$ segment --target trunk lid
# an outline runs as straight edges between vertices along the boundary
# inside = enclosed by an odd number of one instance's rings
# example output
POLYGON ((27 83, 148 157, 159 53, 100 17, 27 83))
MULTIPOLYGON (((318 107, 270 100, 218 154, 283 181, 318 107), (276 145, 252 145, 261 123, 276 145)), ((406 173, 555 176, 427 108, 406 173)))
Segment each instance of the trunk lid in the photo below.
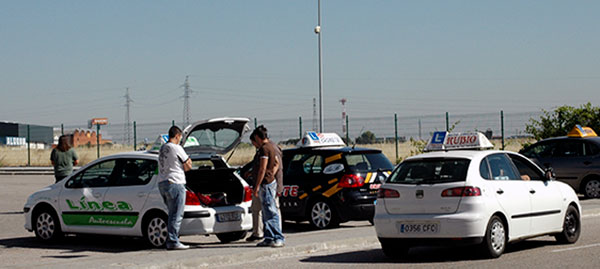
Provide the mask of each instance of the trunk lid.
POLYGON ((188 126, 183 130, 182 141, 183 147, 187 154, 192 154, 204 153, 215 154, 225 154, 239 144, 243 136, 249 129, 248 123, 250 119, 244 118, 218 118, 214 119, 206 120, 196 122, 188 126))
POLYGON ((387 180, 383 188, 396 190, 400 194, 400 198, 388 198, 384 200, 386 211, 391 214, 447 214, 457 212, 461 200, 461 196, 451 197, 443 197, 442 192, 449 189, 463 187, 466 185, 466 178, 468 166, 470 161, 468 159, 448 158, 429 159, 413 160, 402 163, 387 180))

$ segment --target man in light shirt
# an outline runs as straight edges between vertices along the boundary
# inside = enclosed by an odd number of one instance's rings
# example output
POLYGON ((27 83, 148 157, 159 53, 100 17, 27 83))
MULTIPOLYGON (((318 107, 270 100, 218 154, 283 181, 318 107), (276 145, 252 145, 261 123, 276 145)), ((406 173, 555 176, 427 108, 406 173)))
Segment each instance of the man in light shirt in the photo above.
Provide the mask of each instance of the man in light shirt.
POLYGON ((183 216, 186 196, 185 183, 186 185, 185 171, 189 171, 192 166, 191 160, 180 144, 182 137, 182 130, 176 126, 172 126, 169 130, 169 139, 167 143, 161 146, 159 153, 159 189, 164 201, 168 208, 168 223, 167 227, 168 235, 166 246, 167 250, 180 250, 187 249, 190 247, 179 242, 179 231, 183 216))

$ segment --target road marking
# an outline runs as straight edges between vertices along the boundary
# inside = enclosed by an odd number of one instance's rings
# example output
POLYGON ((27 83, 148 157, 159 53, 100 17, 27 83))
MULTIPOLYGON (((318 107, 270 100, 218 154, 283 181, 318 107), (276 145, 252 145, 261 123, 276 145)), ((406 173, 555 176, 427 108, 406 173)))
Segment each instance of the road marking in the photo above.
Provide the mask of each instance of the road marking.
POLYGON ((568 251, 581 249, 585 248, 596 247, 600 247, 600 243, 595 243, 597 244, 593 244, 576 247, 572 247, 563 249, 552 250, 551 252, 555 253, 558 252, 568 251))
POLYGON ((600 217, 600 213, 595 213, 593 214, 585 214, 581 217, 584 218, 599 217, 600 217))

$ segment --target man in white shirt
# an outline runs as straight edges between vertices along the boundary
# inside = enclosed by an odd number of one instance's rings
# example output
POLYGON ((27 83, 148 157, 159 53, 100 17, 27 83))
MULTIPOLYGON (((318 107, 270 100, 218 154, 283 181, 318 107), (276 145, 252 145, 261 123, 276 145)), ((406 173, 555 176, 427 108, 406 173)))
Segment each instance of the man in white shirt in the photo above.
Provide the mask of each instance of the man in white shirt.
POLYGON ((166 246, 167 250, 177 250, 188 249, 189 246, 182 244, 178 238, 184 211, 186 193, 185 184, 186 184, 185 171, 189 171, 192 166, 191 160, 184 150, 180 143, 182 136, 182 130, 176 126, 172 126, 169 130, 169 139, 167 143, 161 146, 159 153, 159 189, 164 201, 168 208, 168 223, 167 227, 168 235, 166 246))

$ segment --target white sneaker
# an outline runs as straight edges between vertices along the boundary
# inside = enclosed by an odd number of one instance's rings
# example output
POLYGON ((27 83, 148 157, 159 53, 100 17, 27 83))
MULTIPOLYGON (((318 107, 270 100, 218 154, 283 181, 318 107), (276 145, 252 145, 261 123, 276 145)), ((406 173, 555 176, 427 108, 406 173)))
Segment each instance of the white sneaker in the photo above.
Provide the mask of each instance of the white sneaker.
POLYGON ((276 248, 282 247, 284 246, 284 242, 282 241, 276 240, 278 241, 273 242, 271 245, 271 247, 276 248))

